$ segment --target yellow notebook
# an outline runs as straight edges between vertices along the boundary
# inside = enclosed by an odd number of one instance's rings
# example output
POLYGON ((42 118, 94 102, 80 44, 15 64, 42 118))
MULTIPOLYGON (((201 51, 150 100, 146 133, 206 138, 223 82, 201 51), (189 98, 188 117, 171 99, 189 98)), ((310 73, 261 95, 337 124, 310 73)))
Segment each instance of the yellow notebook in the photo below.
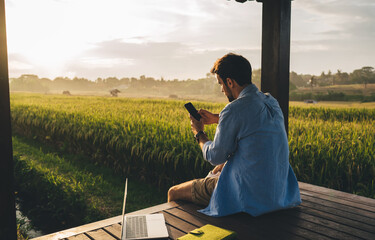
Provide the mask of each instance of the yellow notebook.
POLYGON ((207 239, 212 240, 218 240, 222 239, 226 240, 235 239, 237 235, 234 231, 232 231, 221 228, 208 224, 200 228, 191 231, 187 234, 177 239, 180 240, 203 240, 207 239))

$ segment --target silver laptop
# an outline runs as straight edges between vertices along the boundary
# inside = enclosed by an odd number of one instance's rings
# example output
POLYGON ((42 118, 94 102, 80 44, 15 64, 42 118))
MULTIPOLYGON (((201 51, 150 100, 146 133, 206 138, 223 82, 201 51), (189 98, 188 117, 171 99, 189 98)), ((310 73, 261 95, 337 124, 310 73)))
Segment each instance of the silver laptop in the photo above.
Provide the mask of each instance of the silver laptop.
POLYGON ((126 177, 125 187, 124 200, 123 202, 122 219, 121 240, 140 239, 166 238, 170 237, 169 236, 165 223, 165 220, 163 214, 153 214, 139 215, 125 216, 125 209, 127 193, 127 188, 128 180, 126 177))

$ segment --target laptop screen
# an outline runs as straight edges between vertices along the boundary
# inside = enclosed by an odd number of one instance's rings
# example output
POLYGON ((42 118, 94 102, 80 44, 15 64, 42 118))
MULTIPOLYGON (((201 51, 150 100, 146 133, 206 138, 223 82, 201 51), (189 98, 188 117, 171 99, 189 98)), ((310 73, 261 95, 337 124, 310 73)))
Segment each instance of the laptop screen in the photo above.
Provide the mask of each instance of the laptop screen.
POLYGON ((124 222, 125 208, 126 202, 127 192, 128 178, 126 178, 125 185, 124 196, 123 203, 122 216, 122 220, 121 235, 121 239, 123 239, 123 234, 124 222))

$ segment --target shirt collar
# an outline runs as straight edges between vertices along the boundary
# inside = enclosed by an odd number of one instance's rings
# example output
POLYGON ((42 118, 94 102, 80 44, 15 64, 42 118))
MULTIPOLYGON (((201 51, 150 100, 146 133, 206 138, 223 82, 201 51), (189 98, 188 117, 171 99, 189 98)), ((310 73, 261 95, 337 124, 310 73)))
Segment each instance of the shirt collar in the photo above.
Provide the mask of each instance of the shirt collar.
POLYGON ((251 85, 246 86, 240 93, 238 97, 239 98, 244 97, 246 95, 250 94, 251 92, 255 92, 259 89, 253 84, 249 84, 251 85))

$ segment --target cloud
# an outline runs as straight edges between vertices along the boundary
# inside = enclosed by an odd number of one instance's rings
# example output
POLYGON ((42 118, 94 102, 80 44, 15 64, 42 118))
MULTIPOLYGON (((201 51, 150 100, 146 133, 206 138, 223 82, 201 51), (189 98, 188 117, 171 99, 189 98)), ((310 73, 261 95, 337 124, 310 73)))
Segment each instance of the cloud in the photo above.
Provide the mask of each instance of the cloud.
MULTIPOLYGON (((78 76, 94 79, 100 76, 111 76, 126 77, 144 75, 168 78, 197 78, 205 76, 214 61, 228 52, 236 52, 243 55, 250 60, 254 69, 260 67, 262 24, 262 3, 254 1, 241 4, 234 1, 200 0, 161 0, 155 1, 147 0, 127 1, 109 0, 105 1, 83 0, 57 0, 53 1, 37 0, 31 2, 26 0, 8 0, 7 5, 8 49, 10 54, 9 67, 11 74, 30 73, 52 77, 74 73, 78 76)), ((375 0, 299 0, 292 2, 291 70, 301 73, 317 73, 329 69, 341 69, 345 71, 351 71, 358 66, 372 65, 375 60, 375 49, 373 45, 375 35, 375 0)))
POLYGON ((292 2, 292 27, 291 50, 291 69, 298 72, 319 74, 322 71, 341 69, 348 72, 365 65, 372 65, 375 60, 375 50, 373 46, 375 35, 375 2, 371 0, 354 1, 350 0, 313 0, 301 0, 292 2))
POLYGON ((125 42, 120 39, 114 39, 116 40, 105 41, 98 43, 90 50, 86 51, 85 55, 89 56, 102 57, 106 58, 111 57, 125 57, 129 59, 140 58, 157 58, 161 56, 169 55, 174 56, 179 56, 185 54, 189 50, 186 46, 181 43, 175 42, 155 42, 137 43, 133 43, 125 42))
POLYGON ((305 14, 305 18, 301 15, 299 16, 304 23, 309 23, 313 25, 319 25, 319 28, 308 28, 309 31, 313 30, 314 33, 320 33, 325 34, 327 26, 338 32, 343 32, 350 35, 359 37, 360 36, 373 37, 375 33, 375 24, 374 26, 375 18, 375 2, 372 0, 366 0, 358 1, 346 0, 322 1, 300 0, 293 4, 294 8, 293 11, 297 11, 305 14))
POLYGON ((163 77, 166 79, 189 79, 187 78, 195 79, 204 77, 209 71, 216 59, 229 52, 235 52, 243 55, 250 60, 253 59, 260 62, 260 49, 234 49, 218 48, 209 50, 205 49, 197 49, 186 44, 175 42, 159 42, 131 43, 118 40, 106 41, 98 43, 91 49, 85 52, 79 57, 65 66, 66 71, 74 72, 80 76, 85 76, 93 80, 99 77, 117 76, 118 77, 137 77, 144 75, 158 78, 163 77))

